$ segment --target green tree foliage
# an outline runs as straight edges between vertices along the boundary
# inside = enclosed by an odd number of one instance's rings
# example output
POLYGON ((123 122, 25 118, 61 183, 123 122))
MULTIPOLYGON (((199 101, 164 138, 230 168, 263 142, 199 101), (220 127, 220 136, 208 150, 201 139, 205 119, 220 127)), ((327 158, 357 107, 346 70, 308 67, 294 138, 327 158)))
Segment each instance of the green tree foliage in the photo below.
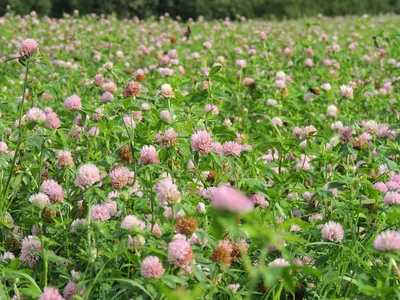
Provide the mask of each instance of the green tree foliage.
POLYGON ((7 6, 10 6, 12 10, 19 14, 23 15, 28 14, 32 11, 36 11, 42 15, 49 15, 52 10, 52 6, 55 1, 53 0, 0 0, 0 15, 3 15, 7 10, 7 6))
POLYGON ((122 18, 131 17, 135 15, 144 18, 154 15, 158 16, 168 12, 174 17, 180 15, 183 19, 194 18, 201 15, 208 19, 229 17, 234 19, 238 14, 251 18, 275 17, 280 18, 295 18, 311 16, 321 13, 328 16, 343 15, 394 13, 400 13, 400 0, 337 0, 333 1, 317 0, 194 0, 83 0, 0 0, 0 14, 4 14, 7 10, 7 5, 11 6, 12 11, 18 14, 26 14, 33 10, 39 14, 60 17, 64 13, 72 13, 76 8, 82 14, 94 13, 99 14, 109 14, 114 13, 122 18))

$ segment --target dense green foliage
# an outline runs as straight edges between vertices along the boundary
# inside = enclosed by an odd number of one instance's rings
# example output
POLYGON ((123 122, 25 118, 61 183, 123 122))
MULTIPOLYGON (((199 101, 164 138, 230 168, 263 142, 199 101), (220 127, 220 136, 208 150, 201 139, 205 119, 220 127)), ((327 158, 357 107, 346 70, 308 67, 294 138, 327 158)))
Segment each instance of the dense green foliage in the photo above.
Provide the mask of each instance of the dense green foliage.
POLYGON ((371 14, 388 13, 400 13, 400 0, 339 0, 335 1, 315 0, 250 0, 246 1, 238 0, 194 0, 190 1, 178 0, 87 0, 83 1, 75 0, 0 0, 0 14, 4 14, 9 4, 12 10, 19 14, 26 14, 33 10, 42 15, 48 15, 56 17, 61 17, 63 13, 71 13, 77 8, 81 14, 98 13, 110 14, 114 12, 120 17, 131 17, 136 15, 142 18, 154 15, 161 15, 168 11, 173 16, 180 16, 185 19, 192 17, 203 16, 207 18, 223 18, 227 16, 233 18, 237 15, 255 18, 271 17, 286 18, 296 18, 321 14, 329 16, 342 15, 357 15, 367 13, 371 14))

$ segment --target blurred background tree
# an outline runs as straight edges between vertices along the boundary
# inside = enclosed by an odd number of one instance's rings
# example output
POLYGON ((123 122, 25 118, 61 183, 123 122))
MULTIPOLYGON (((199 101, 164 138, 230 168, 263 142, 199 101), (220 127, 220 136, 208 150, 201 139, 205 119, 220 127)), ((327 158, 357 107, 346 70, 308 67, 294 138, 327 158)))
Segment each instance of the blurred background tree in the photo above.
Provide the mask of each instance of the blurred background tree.
POLYGON ((208 19, 229 17, 233 19, 238 15, 244 16, 248 18, 295 18, 311 16, 321 13, 326 16, 371 14, 390 13, 400 13, 400 0, 337 0, 331 1, 321 0, 198 0, 77 0, 0 0, 0 15, 6 13, 8 4, 14 13, 24 15, 34 10, 40 15, 47 15, 53 17, 60 17, 65 13, 71 13, 76 9, 82 14, 97 13, 109 14, 113 13, 122 18, 137 16, 143 19, 152 15, 157 16, 169 12, 172 17, 180 16, 184 19, 195 18, 201 15, 208 19))

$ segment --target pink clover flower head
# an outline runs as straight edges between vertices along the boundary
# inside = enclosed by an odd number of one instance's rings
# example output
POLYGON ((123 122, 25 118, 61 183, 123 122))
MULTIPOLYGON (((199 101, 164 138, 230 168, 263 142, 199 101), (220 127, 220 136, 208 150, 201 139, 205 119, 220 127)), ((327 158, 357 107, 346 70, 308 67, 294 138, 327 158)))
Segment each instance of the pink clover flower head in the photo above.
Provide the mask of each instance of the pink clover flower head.
POLYGON ((82 189, 86 189, 90 187, 95 183, 101 180, 100 172, 98 167, 96 165, 92 164, 84 164, 78 169, 76 177, 76 186, 80 187, 82 189))
POLYGON ((105 207, 108 209, 111 216, 117 216, 118 214, 118 209, 116 201, 112 201, 108 202, 104 202, 103 205, 105 207))
POLYGON ((128 168, 124 167, 120 167, 113 169, 110 173, 111 185, 119 190, 129 184, 133 184, 134 172, 131 172, 128 168))
POLYGON ((100 99, 100 103, 104 103, 111 102, 115 99, 114 98, 113 94, 108 91, 106 91, 101 95, 100 99))
POLYGON ((157 142, 161 142, 161 145, 163 149, 166 149, 170 147, 171 146, 178 144, 178 135, 173 128, 168 128, 165 132, 165 133, 160 132, 156 134, 155 139, 157 142))
POLYGON ((64 300, 60 293, 59 292, 56 288, 46 287, 44 290, 44 291, 38 299, 39 300, 64 300))
POLYGON ((140 272, 143 277, 148 278, 159 278, 164 274, 165 270, 163 266, 158 257, 154 256, 147 256, 142 262, 140 268, 140 272))
POLYGON ((172 182, 172 178, 169 176, 165 178, 156 183, 153 188, 157 191, 157 198, 159 201, 161 206, 165 207, 169 204, 174 204, 179 202, 180 201, 180 197, 181 195, 178 189, 177 185, 172 182))
POLYGON ((78 230, 82 229, 86 226, 88 221, 86 220, 88 219, 74 219, 76 220, 72 221, 71 226, 71 232, 76 232, 78 230))
POLYGON ((283 258, 278 258, 274 260, 267 265, 270 267, 289 267, 290 265, 290 263, 286 260, 283 258))
POLYGON ((105 205, 96 204, 91 207, 90 216, 92 221, 105 221, 109 219, 110 219, 111 216, 109 208, 105 205))
POLYGON ((381 251, 400 251, 400 232, 391 230, 387 230, 377 235, 373 243, 374 248, 381 251))
POLYGON ((241 68, 245 68, 247 65, 246 61, 242 59, 238 60, 237 60, 235 64, 236 64, 236 67, 241 68))
POLYGON ((333 105, 329 105, 331 106, 328 106, 326 115, 331 117, 335 117, 338 113, 339 111, 337 107, 338 106, 333 105))
POLYGON ((28 267, 34 268, 39 260, 40 258, 40 253, 42 250, 42 246, 39 240, 34 236, 26 236, 22 241, 20 257, 21 263, 30 266, 28 267))
POLYGON ((69 281, 67 285, 65 287, 63 293, 64 297, 66 300, 73 299, 74 296, 77 295, 82 295, 86 290, 86 286, 84 285, 79 289, 78 285, 74 282, 73 281, 69 281))
POLYGON ((134 120, 133 115, 125 115, 123 118, 124 123, 126 127, 131 128, 136 128, 136 122, 134 120))
POLYGON ((104 83, 104 76, 102 74, 98 73, 99 74, 96 74, 93 80, 93 84, 96 86, 100 86, 99 87, 103 85, 104 83))
POLYGON ((15 259, 15 255, 11 252, 8 251, 4 252, 4 253, 0 255, 0 262, 7 260, 13 260, 15 259))
POLYGON ((312 67, 314 64, 312 60, 313 59, 307 58, 304 63, 306 67, 312 67))
POLYGON ((34 122, 45 121, 46 119, 46 115, 41 109, 34 107, 30 109, 29 109, 27 113, 25 114, 24 119, 29 122, 34 122))
POLYGON ((154 146, 144 145, 146 146, 143 146, 140 152, 140 155, 139 164, 144 165, 154 164, 158 164, 159 162, 157 152, 154 146))
POLYGON ((286 87, 286 83, 285 80, 281 79, 277 79, 275 82, 275 87, 281 89, 285 88, 286 87))
POLYGON ((68 167, 73 167, 74 165, 74 163, 71 152, 69 151, 63 150, 59 152, 57 156, 57 164, 56 162, 57 167, 63 168, 68 167))
POLYGON ((42 184, 39 191, 47 195, 52 203, 57 202, 63 202, 64 200, 64 193, 61 186, 54 180, 50 179, 46 179, 42 184))
POLYGON ((168 99, 176 97, 173 89, 170 84, 164 84, 160 87, 159 94, 159 95, 163 97, 164 98, 168 99))
POLYGON ((144 222, 133 215, 127 215, 124 219, 121 224, 121 228, 128 230, 142 230, 146 228, 146 226, 144 222))
POLYGON ((46 114, 46 119, 45 126, 50 129, 56 129, 60 127, 61 125, 61 123, 59 119, 57 114, 54 112, 50 112, 46 114))
MULTIPOLYGON (((171 220, 172 218, 172 211, 171 207, 165 207, 164 216, 165 214, 166 219, 171 220)), ((174 212, 174 218, 177 219, 185 217, 186 214, 185 213, 181 208, 178 212, 174 212)))
POLYGON ((197 212, 202 214, 206 212, 206 208, 204 203, 203 202, 199 202, 196 207, 197 211, 197 212))
POLYGON ((171 113, 167 110, 162 110, 160 113, 160 119, 164 122, 169 124, 169 122, 170 124, 172 120, 172 116, 171 113))
POLYGON ((223 148, 222 153, 227 156, 240 156, 242 150, 242 146, 236 142, 234 141, 226 141, 222 146, 223 148))
POLYGON ((107 91, 113 94, 114 93, 117 91, 117 87, 115 83, 113 82, 105 82, 107 83, 103 83, 102 86, 103 91, 105 92, 107 91))
POLYGON ((396 191, 388 191, 385 195, 384 200, 384 204, 387 205, 400 205, 400 193, 396 191))
POLYGON ((255 206, 259 206, 265 209, 269 207, 269 203, 262 194, 257 193, 250 196, 250 199, 253 200, 255 206))
POLYGON ((352 99, 353 99, 353 88, 348 85, 342 85, 340 88, 340 94, 343 98, 352 99))
POLYGON ((185 267, 190 264, 193 260, 194 256, 190 243, 185 240, 179 239, 177 239, 168 244, 168 262, 175 265, 179 267, 185 267))
POLYGON ((381 192, 386 193, 388 190, 388 188, 384 182, 375 182, 377 183, 373 184, 373 187, 377 190, 381 192))
POLYGON ((390 181, 386 183, 386 186, 388 190, 396 190, 400 188, 400 184, 398 182, 394 181, 390 181))
POLYGON ((316 213, 309 217, 310 222, 315 222, 319 220, 323 220, 324 216, 322 214, 318 213, 316 213))
POLYGON ((73 110, 74 111, 83 109, 82 108, 82 106, 80 97, 76 95, 73 95, 69 97, 64 101, 64 107, 69 110, 73 110))
POLYGON ((324 225, 321 231, 322 236, 325 241, 328 241, 337 243, 343 240, 344 236, 344 231, 342 225, 338 223, 333 221, 330 221, 325 224, 324 225))
POLYGON ((178 54, 177 50, 173 49, 172 49, 168 51, 168 54, 169 58, 173 59, 177 59, 178 58, 178 54))
POLYGON ((158 70, 160 76, 165 77, 172 76, 174 72, 174 70, 169 68, 164 68, 160 67, 158 70))
POLYGON ((34 39, 25 39, 24 41, 23 39, 21 46, 19 50, 19 54, 24 57, 28 57, 32 56, 35 52, 38 46, 38 42, 34 39))
POLYGON ((35 194, 30 197, 29 200, 31 204, 40 208, 44 208, 49 202, 50 204, 50 200, 49 198, 46 194, 42 193, 37 193, 39 194, 35 194))
POLYGON ((191 147, 193 151, 197 151, 202 153, 207 154, 211 151, 213 143, 211 136, 206 130, 201 130, 194 133, 191 137, 191 147))
POLYGON ((223 147, 221 143, 217 142, 213 142, 212 145, 212 151, 216 152, 217 153, 222 153, 223 149, 223 147))
POLYGON ((0 141, 0 153, 6 153, 8 151, 8 147, 6 143, 4 141, 0 141))
POLYGON ((226 287, 234 293, 236 293, 239 288, 240 288, 240 284, 239 283, 235 284, 230 284, 226 287))
POLYGON ((211 200, 211 205, 218 210, 226 210, 235 213, 239 213, 251 211, 254 207, 253 201, 240 192, 233 188, 225 185, 221 185, 214 190, 211 200))
POLYGON ((213 115, 217 115, 219 114, 219 110, 217 106, 209 104, 206 104, 205 106, 205 110, 206 112, 210 112, 210 110, 213 115))

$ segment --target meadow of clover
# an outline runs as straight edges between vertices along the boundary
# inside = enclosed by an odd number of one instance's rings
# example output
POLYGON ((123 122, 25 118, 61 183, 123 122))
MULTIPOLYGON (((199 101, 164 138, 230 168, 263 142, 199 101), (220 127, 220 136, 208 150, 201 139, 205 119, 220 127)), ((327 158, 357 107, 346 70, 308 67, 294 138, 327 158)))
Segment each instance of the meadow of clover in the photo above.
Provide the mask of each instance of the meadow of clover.
POLYGON ((0 19, 0 299, 108 299, 400 299, 400 28, 400 15, 325 18, 292 21, 232 20, 206 21, 202 18, 186 21, 165 16, 144 20, 97 16, 65 15, 62 19, 40 18, 34 13, 22 17, 8 13, 0 19))

